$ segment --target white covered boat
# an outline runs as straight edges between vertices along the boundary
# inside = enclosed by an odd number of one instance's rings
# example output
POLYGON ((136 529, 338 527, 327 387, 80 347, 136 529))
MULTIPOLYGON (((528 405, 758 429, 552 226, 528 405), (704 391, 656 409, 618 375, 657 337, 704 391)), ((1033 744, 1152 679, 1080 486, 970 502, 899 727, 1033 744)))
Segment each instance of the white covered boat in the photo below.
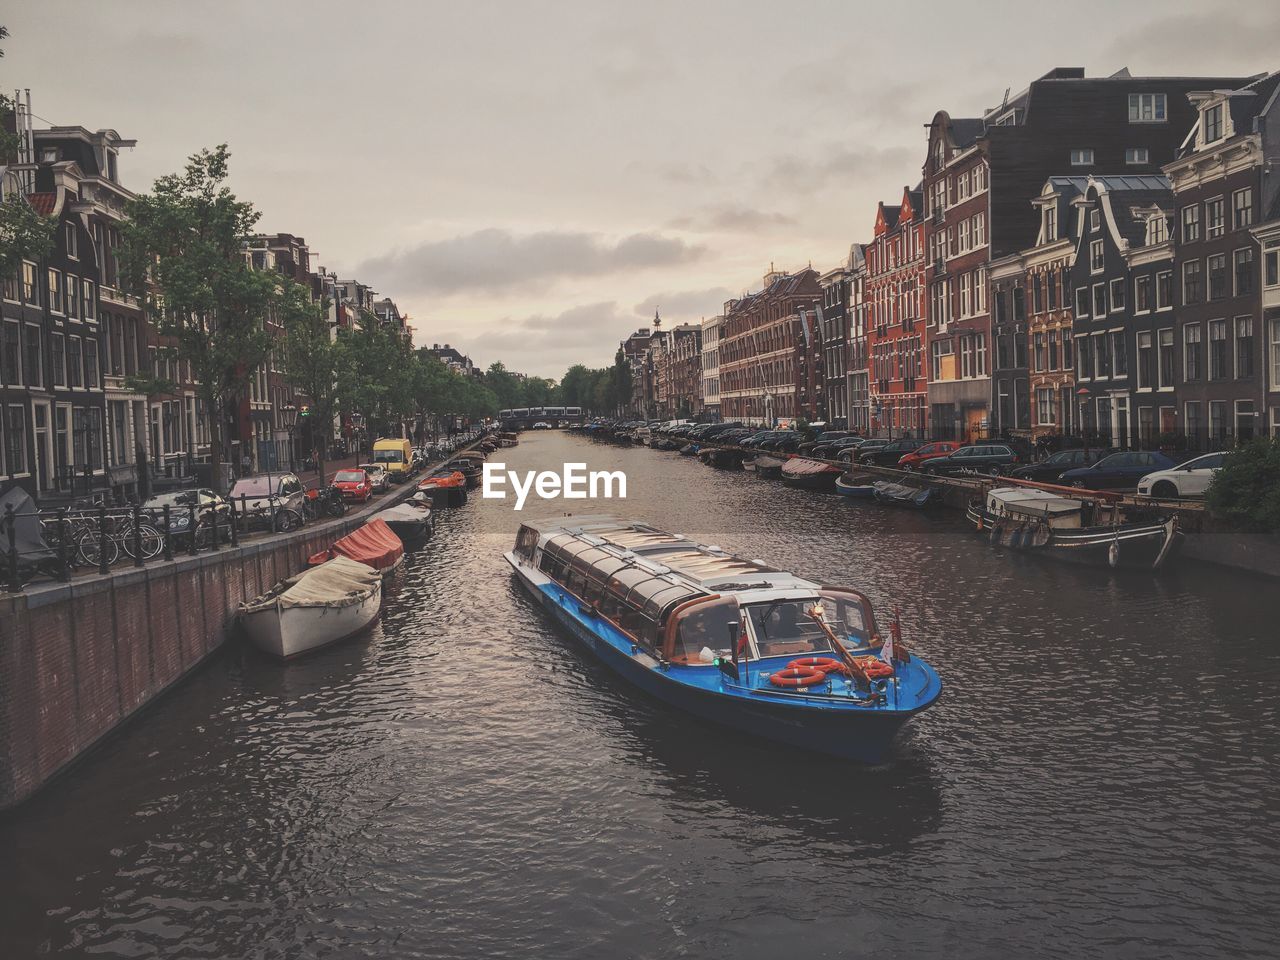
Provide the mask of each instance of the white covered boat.
POLYGON ((266 653, 282 658, 290 658, 344 639, 364 629, 378 616, 381 600, 381 573, 369 566, 341 555, 279 583, 267 593, 240 605, 240 621, 252 642, 266 653))
POLYGON ((416 500, 423 494, 415 494, 413 499, 387 508, 375 514, 369 521, 377 519, 383 520, 393 533, 404 543, 415 543, 427 539, 434 530, 434 521, 429 499, 416 500))

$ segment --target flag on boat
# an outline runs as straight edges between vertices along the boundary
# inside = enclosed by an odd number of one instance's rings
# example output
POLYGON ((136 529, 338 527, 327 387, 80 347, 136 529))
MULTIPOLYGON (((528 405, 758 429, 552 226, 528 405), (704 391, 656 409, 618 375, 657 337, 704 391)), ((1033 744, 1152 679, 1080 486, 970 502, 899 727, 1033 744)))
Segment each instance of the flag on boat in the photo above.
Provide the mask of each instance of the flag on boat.
POLYGON ((880 650, 879 655, 880 659, 886 663, 892 665, 894 656, 894 636, 891 634, 888 640, 885 641, 880 650))

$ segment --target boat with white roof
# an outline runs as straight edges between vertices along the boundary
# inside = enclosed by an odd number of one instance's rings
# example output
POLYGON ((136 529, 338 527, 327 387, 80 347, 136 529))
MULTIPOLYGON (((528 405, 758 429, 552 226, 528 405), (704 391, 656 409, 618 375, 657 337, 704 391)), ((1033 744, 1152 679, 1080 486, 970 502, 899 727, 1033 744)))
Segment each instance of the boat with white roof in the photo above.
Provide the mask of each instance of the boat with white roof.
POLYGON ((723 726, 792 746, 865 762, 881 762, 905 722, 938 701, 942 684, 933 668, 905 648, 896 622, 884 636, 866 595, 854 588, 824 585, 645 524, 603 515, 528 522, 521 526, 514 549, 505 555, 521 582, 554 618, 618 676, 666 703, 723 726))

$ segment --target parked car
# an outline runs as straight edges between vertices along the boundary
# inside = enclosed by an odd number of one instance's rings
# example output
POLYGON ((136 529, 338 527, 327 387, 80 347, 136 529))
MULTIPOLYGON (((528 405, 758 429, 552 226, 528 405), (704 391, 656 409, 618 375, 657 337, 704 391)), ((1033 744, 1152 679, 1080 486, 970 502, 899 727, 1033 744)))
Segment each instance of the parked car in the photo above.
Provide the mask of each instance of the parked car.
POLYGON ((1153 472, 1169 470, 1177 466, 1176 462, 1164 454, 1152 451, 1129 451, 1111 454, 1090 466, 1069 470, 1063 473, 1060 480, 1063 484, 1086 489, 1107 489, 1116 490, 1133 489, 1143 477, 1153 472))
POLYGON ((851 436, 851 431, 834 430, 832 431, 824 431, 818 434, 813 440, 800 444, 798 452, 803 454, 809 452, 818 447, 827 445, 837 440, 851 436))
POLYGON ((389 488, 390 482, 388 473, 381 464, 373 463, 358 464, 358 468, 366 473, 370 482, 373 493, 385 493, 389 488))
POLYGON ((551 429, 551 423, 544 421, 539 421, 532 424, 532 429, 539 430, 544 430, 551 429))
POLYGON ((333 480, 334 487, 340 492, 344 499, 355 500, 361 502, 367 502, 373 494, 373 488, 368 474, 364 469, 354 468, 340 470, 335 473, 333 480))
POLYGON ((904 438, 889 441, 873 449, 868 449, 867 444, 861 445, 855 458, 855 462, 882 466, 896 466, 901 458, 924 445, 924 441, 912 438, 904 438))
POLYGON ((947 440, 926 443, 903 455, 897 462, 898 468, 907 471, 918 470, 925 461, 953 453, 963 446, 960 441, 947 440))
POLYGON ((230 539, 230 507, 226 500, 211 490, 203 488, 166 492, 154 496, 143 503, 141 508, 155 528, 163 532, 163 512, 166 505, 170 508, 169 534, 172 539, 187 540, 192 530, 190 507, 196 506, 196 529, 207 526, 212 528, 213 514, 216 510, 221 539, 230 539))
POLYGON ((305 494, 303 485, 297 476, 288 473, 244 477, 236 482, 228 495, 238 513, 244 511, 250 524, 256 521, 277 530, 290 530, 301 522, 305 494))
POLYGON ((1201 497, 1205 495, 1214 476, 1223 465, 1229 454, 1225 452, 1217 452, 1196 457, 1171 469, 1160 470, 1142 477, 1137 483, 1137 491, 1139 495, 1163 499, 1201 497))
POLYGON ((962 446, 953 453, 928 460, 921 466, 921 472, 930 475, 941 476, 985 475, 998 476, 1017 466, 1020 461, 1019 455, 1010 447, 1002 443, 977 443, 969 446, 962 446))
POLYGON ((1105 456, 1114 452, 1104 448, 1094 448, 1089 450, 1081 449, 1073 449, 1063 450, 1053 454, 1044 461, 1027 464, 1012 471, 1009 476, 1022 479, 1045 483, 1057 483, 1064 472, 1077 468, 1090 466, 1105 456))

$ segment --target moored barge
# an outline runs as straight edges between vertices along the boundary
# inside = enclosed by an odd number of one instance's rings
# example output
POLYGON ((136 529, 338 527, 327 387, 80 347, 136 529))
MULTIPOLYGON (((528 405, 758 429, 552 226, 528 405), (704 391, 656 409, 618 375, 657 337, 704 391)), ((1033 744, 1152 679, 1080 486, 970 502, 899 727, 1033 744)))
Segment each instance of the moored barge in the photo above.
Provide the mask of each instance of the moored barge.
POLYGON ((522 525, 514 549, 505 555, 523 585, 559 623, 618 676, 664 702, 719 725, 795 747, 868 763, 882 762, 902 725, 938 700, 942 685, 934 669, 905 649, 895 624, 887 643, 882 637, 868 597, 853 588, 826 586, 636 522, 601 516, 554 519, 522 525))

